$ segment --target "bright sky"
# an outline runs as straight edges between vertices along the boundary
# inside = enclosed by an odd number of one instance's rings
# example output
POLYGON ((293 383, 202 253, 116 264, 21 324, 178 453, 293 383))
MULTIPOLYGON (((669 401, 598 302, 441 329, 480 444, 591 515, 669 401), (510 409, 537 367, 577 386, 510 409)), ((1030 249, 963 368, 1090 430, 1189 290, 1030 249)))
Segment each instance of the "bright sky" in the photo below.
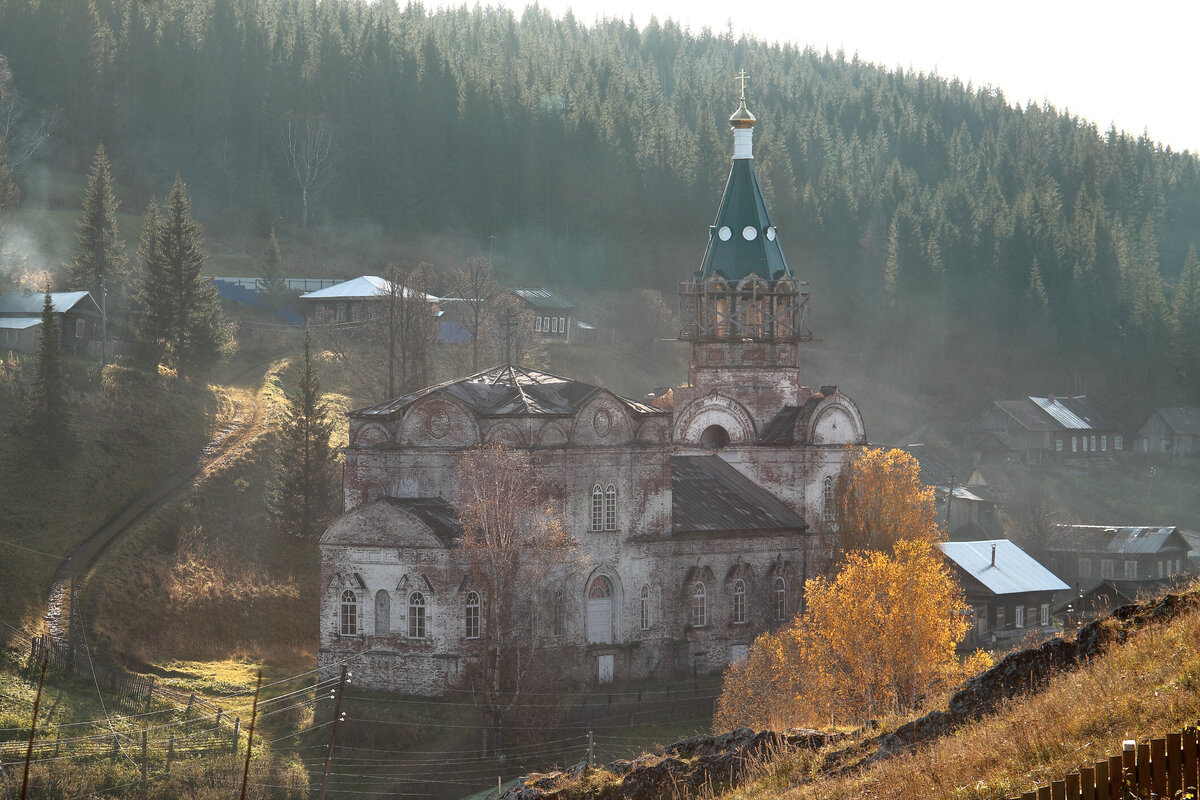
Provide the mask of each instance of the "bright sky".
MULTIPOLYGON (((999 87, 1009 101, 1044 100, 1107 128, 1110 122, 1136 135, 1148 130, 1151 137, 1180 150, 1200 151, 1200 59, 1200 3, 1178 0, 1142 4, 1109 0, 1011 0, 1001 3, 976 0, 822 0, 562 0, 538 0, 541 7, 560 17, 571 7, 579 20, 590 24, 600 17, 633 18, 641 28, 653 13, 662 21, 670 17, 697 32, 706 25, 719 32, 731 22, 735 33, 745 32, 762 39, 836 49, 888 67, 905 66, 999 87)), ((498 0, 520 13, 527 4, 524 0, 498 0)))

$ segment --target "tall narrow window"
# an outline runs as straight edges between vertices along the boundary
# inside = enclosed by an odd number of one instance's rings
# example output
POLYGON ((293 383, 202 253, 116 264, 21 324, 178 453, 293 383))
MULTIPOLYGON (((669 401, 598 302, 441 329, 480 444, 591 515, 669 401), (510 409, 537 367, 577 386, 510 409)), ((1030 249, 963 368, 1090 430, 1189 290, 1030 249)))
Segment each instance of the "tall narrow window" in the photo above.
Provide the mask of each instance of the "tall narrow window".
POLYGON ((783 577, 776 577, 774 581, 774 596, 775 618, 778 622, 784 620, 786 616, 786 584, 783 577))
POLYGON ((1040 604, 1040 625, 1045 627, 1050 625, 1050 604, 1046 603, 1040 604))
POLYGON ((408 611, 408 637, 412 639, 424 639, 426 635, 426 602, 421 592, 414 592, 409 596, 408 611))
POLYGON ((823 492, 823 520, 827 523, 832 523, 836 517, 836 498, 835 483, 832 476, 828 476, 824 479, 823 492))
POLYGON ((610 483, 605 490, 604 507, 604 522, 605 530, 617 530, 616 502, 616 490, 615 485, 610 483))
POLYGON ((648 585, 643 585, 640 594, 640 608, 641 630, 647 630, 650 628, 650 594, 648 585))
POLYGON ((693 587, 691 608, 692 612, 692 623, 694 627, 702 627, 706 625, 707 619, 706 588, 703 582, 696 582, 693 587))
POLYGON ((340 615, 340 633, 344 636, 353 636, 358 634, 358 602, 355 593, 350 590, 345 590, 341 596, 340 615))
POLYGON ((557 637, 563 635, 564 625, 564 609, 563 594, 560 590, 554 593, 552 615, 553 613, 552 635, 557 637))
POLYGON ((1015 628, 1025 628, 1025 606, 1017 606, 1015 609, 1015 628))
POLYGON ((479 594, 473 591, 468 593, 466 602, 465 619, 465 636, 469 639, 475 639, 480 637, 480 618, 481 606, 479 594))
POLYGON ((733 618, 732 620, 734 624, 742 624, 746 622, 746 586, 744 581, 740 579, 734 583, 733 604, 733 618))
POLYGON ((535 319, 535 332, 542 332, 542 317, 538 315, 535 319))
POLYGON ((592 494, 591 517, 591 531, 597 531, 603 530, 604 514, 604 492, 603 488, 599 483, 593 486, 592 494))

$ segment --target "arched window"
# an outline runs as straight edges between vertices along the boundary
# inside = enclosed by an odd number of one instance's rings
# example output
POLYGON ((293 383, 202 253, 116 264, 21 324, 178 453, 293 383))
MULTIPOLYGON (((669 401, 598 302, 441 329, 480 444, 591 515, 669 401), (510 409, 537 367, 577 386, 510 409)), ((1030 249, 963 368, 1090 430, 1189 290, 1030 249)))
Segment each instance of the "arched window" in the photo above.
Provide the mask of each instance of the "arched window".
POLYGON ((786 584, 783 577, 776 577, 774 581, 774 596, 775 618, 778 622, 785 619, 787 610, 786 595, 786 584))
POLYGON ((835 521, 836 517, 836 494, 834 478, 831 475, 824 478, 823 495, 823 520, 827 523, 831 523, 835 521))
POLYGON ((732 620, 734 624, 742 624, 746 622, 746 586, 743 580, 739 579, 734 583, 733 602, 733 618, 732 620))
POLYGON ((562 591, 556 591, 554 595, 552 612, 553 616, 552 623, 552 635, 556 637, 563 635, 565 613, 563 595, 562 591))
POLYGON ((650 593, 648 585, 643 585, 640 594, 640 610, 641 630, 647 630, 650 628, 650 593))
POLYGON ((474 639, 479 638, 481 629, 480 620, 481 605, 478 593, 472 591, 467 594, 465 614, 465 636, 469 639, 474 639))
POLYGON ((696 582, 693 588, 691 609, 692 613, 692 625, 695 627, 702 627, 706 625, 707 621, 706 588, 703 582, 696 582))
POLYGON ((730 436, 724 427, 715 424, 707 427, 701 434, 701 445, 713 449, 721 449, 727 446, 730 442, 730 436))
POLYGON ((408 637, 412 639, 424 639, 426 635, 426 602, 422 592, 414 592, 409 596, 408 611, 408 637))
POLYGON ((591 531, 599 531, 603 530, 604 515, 604 492, 603 487, 599 484, 595 484, 592 491, 591 510, 591 531))
POLYGON ((344 636, 356 636, 359 632, 359 622, 358 601, 354 592, 346 589, 341 596, 340 617, 340 633, 344 636))
POLYGON ((604 522, 605 530, 613 531, 617 529, 616 504, 616 490, 615 485, 610 483, 605 490, 604 513, 604 522))

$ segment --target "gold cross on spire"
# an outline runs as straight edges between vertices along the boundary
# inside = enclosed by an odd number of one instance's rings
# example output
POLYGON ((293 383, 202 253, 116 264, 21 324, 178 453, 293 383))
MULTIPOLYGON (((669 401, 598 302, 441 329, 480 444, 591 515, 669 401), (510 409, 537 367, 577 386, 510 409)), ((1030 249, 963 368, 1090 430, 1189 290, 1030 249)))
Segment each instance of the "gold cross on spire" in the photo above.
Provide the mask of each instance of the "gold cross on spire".
POLYGON ((744 69, 742 69, 734 79, 740 83, 740 100, 745 102, 745 87, 748 77, 744 69))

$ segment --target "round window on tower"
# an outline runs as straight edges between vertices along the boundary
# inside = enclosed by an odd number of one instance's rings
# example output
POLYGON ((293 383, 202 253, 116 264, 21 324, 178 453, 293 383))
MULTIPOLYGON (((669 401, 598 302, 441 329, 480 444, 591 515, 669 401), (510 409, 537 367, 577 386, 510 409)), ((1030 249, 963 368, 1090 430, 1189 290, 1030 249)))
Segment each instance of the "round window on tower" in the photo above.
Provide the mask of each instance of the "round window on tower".
POLYGON ((728 241, 731 237, 732 233, 730 228, 727 226, 722 226, 718 231, 719 238, 723 241, 728 241))
POLYGON ((769 226, 766 231, 766 238, 770 241, 774 241, 776 237, 776 228, 773 226, 769 226))
POLYGON ((758 236, 758 229, 752 226, 746 226, 742 232, 743 238, 748 241, 752 241, 758 236))

